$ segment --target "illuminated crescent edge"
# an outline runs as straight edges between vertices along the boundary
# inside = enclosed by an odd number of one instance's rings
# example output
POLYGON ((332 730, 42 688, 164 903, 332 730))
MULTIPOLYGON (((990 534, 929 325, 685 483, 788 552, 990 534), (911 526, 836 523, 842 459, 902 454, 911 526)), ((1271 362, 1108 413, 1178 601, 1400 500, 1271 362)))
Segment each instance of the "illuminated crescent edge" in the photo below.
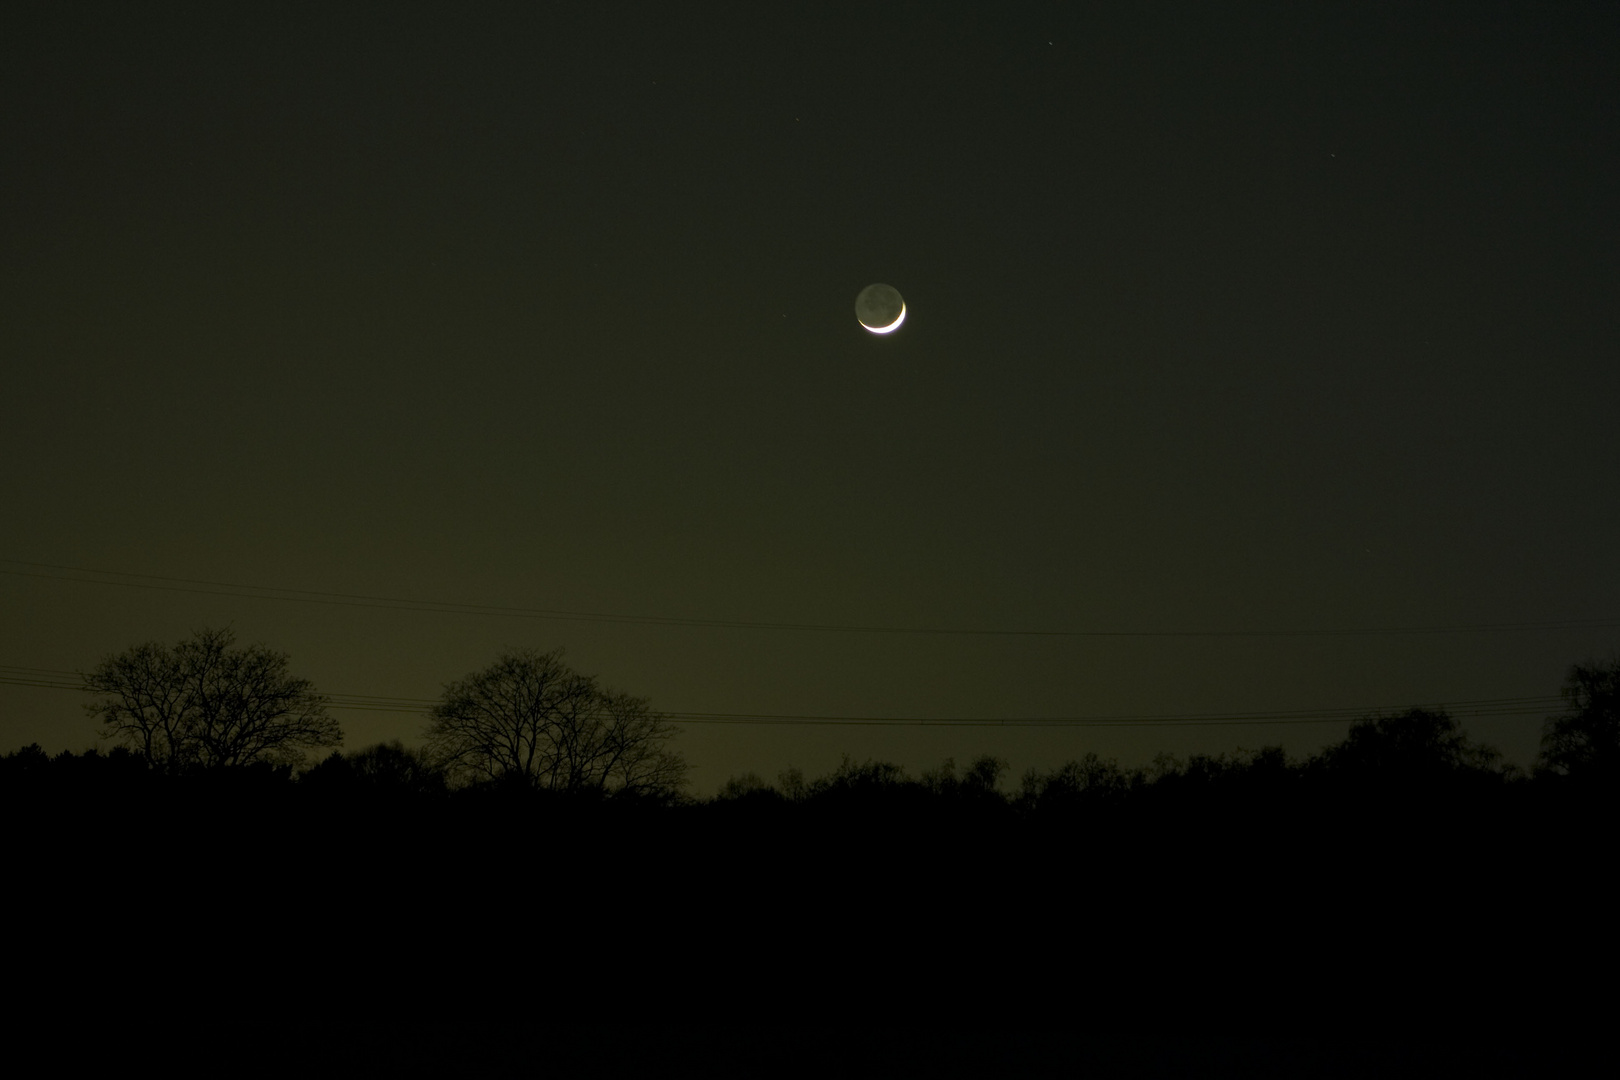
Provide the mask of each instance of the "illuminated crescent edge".
POLYGON ((861 325, 871 333, 880 334, 885 334, 890 333, 899 328, 905 319, 906 311, 906 306, 903 300, 901 312, 893 323, 884 327, 872 327, 862 322, 861 325))

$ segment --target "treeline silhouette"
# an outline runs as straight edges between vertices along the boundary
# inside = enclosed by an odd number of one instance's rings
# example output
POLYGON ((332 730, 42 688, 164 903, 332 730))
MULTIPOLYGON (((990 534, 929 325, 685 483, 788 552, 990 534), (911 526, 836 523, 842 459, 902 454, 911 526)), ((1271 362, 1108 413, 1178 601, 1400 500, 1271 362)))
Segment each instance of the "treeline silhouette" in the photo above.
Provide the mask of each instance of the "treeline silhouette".
MULTIPOLYGON (((1442 711, 1418 709, 1353 722, 1344 739, 1300 760, 1275 747, 1127 765, 1092 754, 1017 777, 990 755, 910 774, 896 763, 847 759, 828 775, 733 776, 713 797, 690 798, 676 784, 612 782, 612 776, 671 775, 664 729, 621 700, 626 726, 567 726, 595 756, 615 730, 655 734, 638 773, 575 767, 550 743, 546 768, 446 769, 444 755, 394 742, 329 755, 301 768, 289 760, 171 768, 128 746, 49 755, 35 744, 0 756, 0 808, 8 825, 7 866, 33 903, 12 925, 73 923, 79 968, 121 972, 138 998, 148 972, 183 966, 197 985, 283 1002, 273 953, 292 948, 292 969, 355 1002, 399 1001, 392 1036, 427 1001, 460 995, 546 1019, 570 1048, 552 1062, 595 1062, 612 1048, 566 1042, 582 1024, 710 1023, 757 1032, 787 1026, 932 1025, 947 1043, 969 1027, 1087 1028, 1100 1040, 1128 1030, 1145 1039, 1303 1038, 1346 1068, 1317 1074, 1361 1075, 1384 1060, 1366 1047, 1443 1045, 1446 1062, 1485 1065, 1514 1047, 1523 1065, 1543 1064, 1605 1029, 1602 999, 1578 989, 1616 960, 1609 908, 1617 796, 1620 665, 1577 665, 1565 687, 1568 711, 1547 721, 1536 767, 1516 770, 1442 711)), ((444 1067, 482 1045, 516 1068, 526 1052, 461 1024, 438 1045, 444 1067)), ((607 701, 545 656, 521 655, 523 675, 557 674, 570 702, 607 701)))
POLYGON ((34 821, 36 837, 67 837, 88 850, 172 844, 227 862, 252 861, 269 846, 299 849, 303 864, 334 881, 354 878, 357 860, 420 866, 422 851, 453 852, 456 860, 520 878, 534 865, 560 867, 605 895, 636 880, 678 881, 698 866, 725 877, 745 863, 755 883, 805 894, 855 859, 877 867, 889 883, 927 882, 938 868, 966 864, 1002 869, 952 883, 958 895, 978 894, 985 903, 1021 868, 1064 876, 1071 860, 1157 905, 1172 879, 1204 898, 1242 892, 1265 880, 1292 889, 1312 875, 1342 878, 1339 889, 1404 875, 1412 882, 1454 875, 1493 895, 1540 885, 1506 872, 1508 853, 1539 862, 1542 885, 1580 876, 1611 843, 1620 795, 1609 736, 1614 716, 1610 691, 1575 702, 1583 707, 1548 722, 1547 752, 1530 772, 1503 764, 1496 750, 1473 742, 1444 711, 1421 709, 1356 721, 1343 740, 1299 761, 1277 747, 1124 765, 1091 752, 1050 770, 1031 769, 1013 782, 1005 762, 989 755, 912 774, 893 762, 846 758, 834 772, 813 779, 791 768, 769 782, 752 773, 735 776, 710 798, 692 798, 670 788, 547 787, 516 771, 468 781, 428 751, 393 742, 331 755, 304 770, 269 762, 182 771, 160 769, 125 747, 48 755, 35 744, 0 757, 0 803, 12 821, 34 821))
POLYGON ((682 828, 712 836, 781 835, 781 830, 850 832, 856 844, 904 835, 912 842, 964 843, 970 837, 1136 839, 1143 833, 1162 833, 1174 844, 1225 829, 1303 848, 1348 832, 1407 848, 1445 821, 1467 822, 1449 842, 1545 826, 1550 815, 1565 818, 1560 830, 1568 836, 1596 829, 1617 792, 1615 690, 1620 670, 1578 666, 1569 679, 1570 714, 1548 720, 1541 759, 1529 773, 1503 763, 1497 750, 1472 741, 1445 711, 1422 709, 1354 721, 1344 739, 1303 760, 1292 760, 1277 746, 1226 754, 1162 755, 1149 765, 1129 767, 1091 752, 1048 771, 1032 769, 1010 784, 1005 761, 984 755, 959 768, 953 759, 913 777, 893 762, 846 759, 832 774, 812 779, 791 768, 769 783, 752 772, 731 778, 714 797, 695 800, 669 784, 613 789, 600 784, 549 787, 516 770, 467 779, 430 752, 391 742, 330 756, 307 768, 261 761, 216 768, 166 769, 126 746, 48 755, 36 744, 0 756, 0 796, 14 813, 63 815, 91 823, 160 810, 190 818, 190 832, 343 815, 407 818, 423 827, 438 821, 505 834, 566 821, 575 835, 632 824, 641 829, 682 828))
MULTIPOLYGON (((171 646, 150 642, 107 657, 81 679, 105 738, 123 744, 110 754, 66 755, 47 765, 37 746, 6 757, 5 772, 36 788, 60 771, 64 783, 160 784, 132 779, 138 764, 184 788, 217 793, 230 786, 264 792, 279 785, 333 805, 384 799, 392 806, 499 802, 507 814, 522 806, 689 808, 686 760, 672 747, 680 730, 645 700, 609 688, 565 663, 562 651, 506 650, 487 668, 449 683, 431 711, 420 750, 393 743, 329 756, 309 768, 309 755, 341 744, 342 732, 313 684, 290 673, 290 657, 259 645, 238 648, 232 631, 206 628, 171 646)), ((811 781, 792 769, 770 783, 751 773, 732 778, 711 801, 711 816, 774 815, 944 817, 953 821, 1080 820, 1091 826, 1197 805, 1203 813, 1273 812, 1284 806, 1322 810, 1355 802, 1361 814, 1416 811, 1422 804, 1526 798, 1525 791, 1586 794, 1612 787, 1620 764, 1620 663, 1573 665, 1562 692, 1569 709, 1544 724, 1540 759, 1528 777, 1504 763, 1497 749, 1472 742, 1445 711, 1417 708, 1399 714, 1367 716, 1351 724, 1345 739, 1302 761, 1290 761, 1278 746, 1230 755, 1162 756, 1147 767, 1126 768, 1090 753, 1046 774, 1030 771, 1011 792, 1002 790, 1006 763, 983 756, 959 771, 952 761, 912 779, 895 763, 846 761, 834 774, 811 781)))
MULTIPOLYGON (((1282 809, 1357 813, 1368 821, 1430 809, 1561 806, 1613 793, 1619 780, 1614 704, 1599 693, 1569 715, 1549 719, 1540 762, 1528 773, 1505 763, 1496 749, 1472 741, 1444 710, 1416 709, 1354 721, 1344 739, 1303 760, 1290 759, 1280 746, 1222 754, 1161 755, 1149 764, 1129 767, 1091 752, 1048 771, 1031 769, 1009 785, 1007 762, 984 755, 959 768, 953 758, 914 777, 896 763, 846 757, 832 774, 810 780, 792 767, 770 782, 751 772, 732 777, 712 798, 691 798, 669 784, 652 789, 538 786, 517 772, 460 781, 435 755, 394 741, 330 755, 308 768, 262 761, 215 768, 165 770, 126 746, 49 755, 36 744, 0 756, 0 792, 14 803, 36 800, 72 802, 157 798, 224 799, 251 805, 436 813, 489 805, 501 812, 634 814, 721 821, 806 819, 995 825, 1034 823, 1097 828, 1199 811, 1198 816, 1274 816, 1282 809)), ((1578 677, 1591 681, 1591 669, 1578 668, 1578 677)))

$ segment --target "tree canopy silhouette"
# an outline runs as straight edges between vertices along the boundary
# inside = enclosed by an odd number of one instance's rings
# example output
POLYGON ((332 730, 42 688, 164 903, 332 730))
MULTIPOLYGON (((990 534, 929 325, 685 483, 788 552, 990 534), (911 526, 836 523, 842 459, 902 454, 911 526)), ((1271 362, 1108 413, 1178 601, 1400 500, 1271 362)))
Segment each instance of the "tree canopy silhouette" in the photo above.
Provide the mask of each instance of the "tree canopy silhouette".
POLYGON ((562 661, 562 650, 541 654, 527 649, 505 652, 492 666, 448 685, 426 731, 429 757, 459 782, 495 781, 540 790, 666 796, 676 793, 685 782, 686 762, 667 747, 679 730, 665 716, 652 710, 646 700, 602 689, 594 678, 578 673, 562 661))
POLYGON ((347 753, 335 752, 302 774, 299 781, 301 785, 312 790, 353 795, 412 797, 436 796, 445 793, 445 777, 423 754, 406 747, 398 739, 347 753))
POLYGON ((1495 748, 1472 742, 1455 719, 1443 710, 1413 708, 1396 715, 1366 717, 1353 722, 1343 742, 1327 748, 1311 762, 1312 767, 1334 777, 1383 786, 1409 787, 1460 778, 1503 777, 1499 769, 1501 755, 1495 748))
POLYGON ((1088 752, 1081 759, 1069 761, 1050 774, 1042 775, 1032 768, 1023 777, 1019 803, 1028 810, 1062 811, 1088 807, 1115 806, 1146 783, 1146 776, 1141 770, 1125 771, 1113 760, 1104 759, 1094 752, 1088 752))
POLYGON ((1572 711, 1548 719, 1544 725, 1541 743, 1541 769, 1547 772, 1584 779, 1613 778, 1620 774, 1620 659, 1604 666, 1593 663, 1573 665, 1561 693, 1572 711))
POLYGON ((288 655, 257 645, 234 649, 235 636, 229 629, 203 629, 172 647, 147 642, 105 659, 83 678, 83 689, 100 697, 85 707, 104 724, 107 737, 120 739, 154 768, 172 774, 214 770, 260 762, 276 765, 301 765, 309 749, 338 745, 343 738, 339 724, 326 713, 326 699, 314 691, 312 682, 291 676, 288 655))

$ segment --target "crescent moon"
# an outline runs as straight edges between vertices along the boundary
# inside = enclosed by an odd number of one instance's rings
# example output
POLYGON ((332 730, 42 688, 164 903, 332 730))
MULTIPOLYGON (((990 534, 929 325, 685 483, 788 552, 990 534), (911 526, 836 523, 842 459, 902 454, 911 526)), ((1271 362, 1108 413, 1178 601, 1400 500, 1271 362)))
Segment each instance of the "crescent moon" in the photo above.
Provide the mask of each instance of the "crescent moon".
POLYGON ((902 302, 902 306, 899 314, 891 324, 881 327, 875 327, 862 323, 862 327, 875 334, 888 334, 899 328, 905 319, 906 309, 904 302, 902 302))

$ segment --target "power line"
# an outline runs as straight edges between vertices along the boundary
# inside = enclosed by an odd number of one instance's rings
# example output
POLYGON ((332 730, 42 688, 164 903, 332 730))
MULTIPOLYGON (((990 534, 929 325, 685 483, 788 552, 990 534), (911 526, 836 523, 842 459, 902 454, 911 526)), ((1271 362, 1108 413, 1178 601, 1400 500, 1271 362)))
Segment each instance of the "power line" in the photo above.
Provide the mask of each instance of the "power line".
MULTIPOLYGON (((1109 714, 1030 717, 848 716, 746 712, 662 712, 665 717, 680 723, 761 726, 828 726, 1077 727, 1123 726, 1142 727, 1287 725, 1292 724, 1346 723, 1370 716, 1398 714, 1406 708, 1337 708, 1297 710, 1167 714, 1109 714)), ((1565 704, 1561 696, 1541 696, 1467 700, 1448 703, 1429 703, 1417 707, 1442 708, 1455 718, 1514 717, 1545 717, 1565 704)), ((327 695, 329 708, 347 711, 367 711, 425 715, 438 700, 382 695, 332 693, 327 695)), ((79 691, 83 689, 80 673, 58 669, 26 668, 0 664, 0 685, 15 685, 79 691)))
MULTIPOLYGON (((665 713, 670 719, 684 723, 799 725, 1075 727, 1108 726, 1162 727, 1175 726, 1230 726, 1331 723, 1346 723, 1372 716, 1399 714, 1407 709, 1330 709, 1275 712, 1239 712, 1206 714, 1102 715, 991 718, 979 717, 897 717, 724 713, 665 713)), ((1433 703, 1416 707, 1442 708, 1455 718, 1505 717, 1524 716, 1543 718, 1564 702, 1557 696, 1456 702, 1452 705, 1433 703)))
POLYGON ((1546 631, 1620 628, 1620 620, 1576 619, 1422 626, 1331 629, 1211 630, 1064 630, 924 627, 786 622, 590 612, 439 601, 299 589, 142 574, 0 558, 0 563, 37 568, 31 571, 0 568, 0 575, 142 589, 361 608, 528 619, 680 627, 901 635, 1066 638, 1236 638, 1393 636, 1546 631))

